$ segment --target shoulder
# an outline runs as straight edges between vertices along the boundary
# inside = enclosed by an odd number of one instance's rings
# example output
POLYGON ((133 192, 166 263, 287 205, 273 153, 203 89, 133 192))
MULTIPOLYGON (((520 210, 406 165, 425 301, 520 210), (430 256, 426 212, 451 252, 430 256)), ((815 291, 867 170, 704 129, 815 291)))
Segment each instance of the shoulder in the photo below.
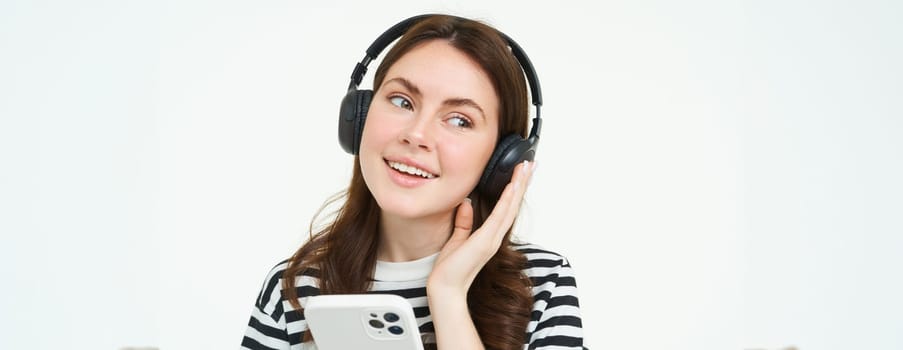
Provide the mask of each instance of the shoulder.
POLYGON ((576 283, 574 271, 568 259, 563 255, 539 245, 530 243, 518 243, 512 245, 512 248, 524 254, 527 260, 524 270, 525 275, 531 280, 534 286, 534 293, 538 293, 544 290, 563 287, 576 289, 576 283))
POLYGON ((288 260, 283 260, 275 265, 268 271, 255 301, 255 306, 259 311, 268 315, 273 319, 277 319, 281 318, 281 314, 282 308, 280 306, 283 299, 281 291, 282 276, 288 264, 288 260))
POLYGON ((514 249, 523 253, 527 259, 527 267, 523 270, 533 285, 534 305, 527 331, 530 349, 582 349, 582 324, 579 307, 577 286, 573 270, 567 258, 558 253, 534 244, 525 243, 512 246, 514 249))
POLYGON ((527 260, 527 271, 536 268, 570 268, 571 266, 567 258, 563 255, 539 245, 531 243, 516 243, 511 245, 513 249, 523 254, 527 260))
MULTIPOLYGON (((286 271, 290 263, 290 259, 285 259, 274 265, 267 273, 256 300, 255 305, 260 311, 269 315, 275 319, 280 318, 286 307, 291 308, 290 304, 286 301, 283 291, 283 287, 286 271)), ((294 284, 298 297, 306 301, 306 297, 319 294, 317 275, 318 275, 318 270, 308 269, 296 275, 294 284)))
MULTIPOLYGON (((290 260, 286 259, 273 266, 267 273, 255 302, 245 335, 242 342, 243 348, 254 349, 298 349, 299 345, 303 349, 307 349, 306 345, 301 345, 307 325, 300 311, 294 308, 286 298, 283 287, 285 280, 288 276, 287 271, 290 265, 290 260)), ((315 276, 316 270, 296 274, 294 287, 301 307, 309 296, 318 294, 318 282, 315 276)))

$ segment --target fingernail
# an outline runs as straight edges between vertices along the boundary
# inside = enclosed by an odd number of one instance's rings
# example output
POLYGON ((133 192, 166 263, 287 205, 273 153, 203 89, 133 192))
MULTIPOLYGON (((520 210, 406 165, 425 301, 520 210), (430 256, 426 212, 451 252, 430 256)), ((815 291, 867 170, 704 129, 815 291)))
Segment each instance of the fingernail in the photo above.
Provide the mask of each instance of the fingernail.
POLYGON ((533 163, 532 161, 530 172, 530 177, 528 181, 528 186, 531 184, 535 174, 535 171, 537 167, 537 163, 534 161, 533 163))
POLYGON ((469 197, 465 197, 464 200, 464 202, 469 203, 471 203, 471 199, 469 197))

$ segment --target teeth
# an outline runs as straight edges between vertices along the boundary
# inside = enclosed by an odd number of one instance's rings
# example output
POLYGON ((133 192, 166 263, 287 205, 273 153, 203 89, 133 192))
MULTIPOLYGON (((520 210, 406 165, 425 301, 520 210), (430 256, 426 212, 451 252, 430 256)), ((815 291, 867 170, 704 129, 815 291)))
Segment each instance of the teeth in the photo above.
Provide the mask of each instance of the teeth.
POLYGON ((401 163, 397 162, 390 161, 388 163, 390 167, 399 171, 413 175, 420 176, 429 179, 433 178, 435 175, 418 168, 401 163))

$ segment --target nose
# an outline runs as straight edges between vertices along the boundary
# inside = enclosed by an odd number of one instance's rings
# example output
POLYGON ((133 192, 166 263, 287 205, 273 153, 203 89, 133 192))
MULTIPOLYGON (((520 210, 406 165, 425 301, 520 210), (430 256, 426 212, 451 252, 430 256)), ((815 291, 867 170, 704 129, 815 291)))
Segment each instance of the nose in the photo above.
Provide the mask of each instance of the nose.
POLYGON ((432 135, 430 118, 425 116, 418 115, 417 117, 413 118, 408 126, 400 134, 400 141, 404 144, 418 148, 425 151, 432 151, 434 148, 434 141, 432 135))

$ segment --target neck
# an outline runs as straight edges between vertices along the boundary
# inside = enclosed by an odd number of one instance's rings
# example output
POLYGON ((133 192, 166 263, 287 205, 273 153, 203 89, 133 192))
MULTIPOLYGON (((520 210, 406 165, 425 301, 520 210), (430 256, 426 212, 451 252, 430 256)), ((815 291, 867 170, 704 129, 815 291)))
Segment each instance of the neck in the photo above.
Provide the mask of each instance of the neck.
POLYGON ((379 239, 377 255, 378 260, 393 262, 401 262, 419 259, 439 252, 450 236, 453 226, 453 219, 454 211, 448 213, 422 218, 404 218, 385 213, 381 213, 379 239))

